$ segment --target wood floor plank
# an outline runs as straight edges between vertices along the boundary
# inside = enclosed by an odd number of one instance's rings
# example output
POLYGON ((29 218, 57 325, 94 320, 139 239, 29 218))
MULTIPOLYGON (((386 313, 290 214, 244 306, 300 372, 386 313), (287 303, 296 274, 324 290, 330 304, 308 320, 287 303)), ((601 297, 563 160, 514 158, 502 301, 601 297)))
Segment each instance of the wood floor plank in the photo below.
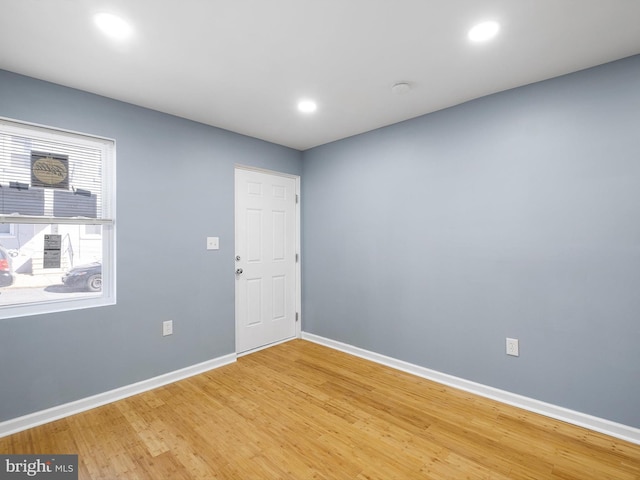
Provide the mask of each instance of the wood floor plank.
POLYGON ((239 358, 236 363, 83 413, 0 439, 0 453, 79 454, 79 478, 87 480, 226 479, 366 480, 415 479, 568 480, 640 480, 640 446, 505 405, 305 341, 295 340, 239 358))

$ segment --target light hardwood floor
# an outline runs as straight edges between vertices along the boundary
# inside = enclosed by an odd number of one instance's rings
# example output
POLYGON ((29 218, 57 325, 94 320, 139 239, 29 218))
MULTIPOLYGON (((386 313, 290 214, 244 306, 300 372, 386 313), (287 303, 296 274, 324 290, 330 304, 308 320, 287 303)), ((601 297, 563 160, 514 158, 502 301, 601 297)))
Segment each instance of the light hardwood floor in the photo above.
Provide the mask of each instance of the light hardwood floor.
POLYGON ((0 439, 0 453, 79 454, 80 479, 357 479, 487 479, 498 480, 534 479, 617 480, 640 479, 640 446, 638 446, 456 390, 308 342, 296 340, 240 358, 237 363, 71 417, 0 439))

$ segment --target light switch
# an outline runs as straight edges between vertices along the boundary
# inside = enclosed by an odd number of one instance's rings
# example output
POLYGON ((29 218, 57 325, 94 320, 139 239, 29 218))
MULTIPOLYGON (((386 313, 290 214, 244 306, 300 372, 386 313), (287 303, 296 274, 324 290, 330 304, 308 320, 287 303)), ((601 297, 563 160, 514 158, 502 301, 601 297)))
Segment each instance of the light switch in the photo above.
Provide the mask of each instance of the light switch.
POLYGON ((207 250, 218 250, 219 248, 219 237, 207 237, 207 250))

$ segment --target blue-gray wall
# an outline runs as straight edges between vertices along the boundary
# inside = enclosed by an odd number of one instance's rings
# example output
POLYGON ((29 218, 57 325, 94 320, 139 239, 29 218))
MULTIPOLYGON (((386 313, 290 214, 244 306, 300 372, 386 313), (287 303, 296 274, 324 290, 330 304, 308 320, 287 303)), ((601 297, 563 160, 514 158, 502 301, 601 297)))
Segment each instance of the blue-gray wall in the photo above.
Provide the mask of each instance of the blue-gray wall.
POLYGON ((118 249, 118 304, 112 307, 0 320, 0 421, 102 392, 234 352, 233 209, 233 166, 238 163, 303 175, 303 330, 454 375, 640 428, 640 199, 640 56, 474 101, 460 106, 301 153, 254 139, 0 70, 0 115, 117 139, 118 249), (521 357, 515 358, 503 354, 507 335, 521 339, 521 357), (221 250, 214 252, 204 250, 205 236, 220 236, 221 250), (173 318, 175 335, 161 338, 161 321, 173 318))
POLYGON ((117 141, 117 306, 0 320, 0 421, 5 420, 116 388, 224 355, 235 351, 234 289, 234 164, 250 165, 295 174, 301 173, 301 152, 101 97, 0 70, 0 116, 113 138, 117 141), (207 236, 220 236, 220 251, 209 251, 205 248, 207 236), (174 335, 163 339, 161 321, 174 319, 174 335))
POLYGON ((306 151, 303 157, 303 329, 310 332, 463 378, 640 428, 640 55, 589 70, 479 99, 450 109, 306 151), (520 339, 520 358, 505 356, 505 336, 520 339))

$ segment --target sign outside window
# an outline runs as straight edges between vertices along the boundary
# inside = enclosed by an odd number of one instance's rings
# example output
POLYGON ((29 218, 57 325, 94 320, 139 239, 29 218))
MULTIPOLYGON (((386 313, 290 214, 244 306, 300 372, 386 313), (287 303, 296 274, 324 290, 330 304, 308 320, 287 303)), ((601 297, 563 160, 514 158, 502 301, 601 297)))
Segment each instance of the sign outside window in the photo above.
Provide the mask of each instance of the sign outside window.
POLYGON ((38 187, 53 188, 69 190, 69 180, 68 157, 67 155, 52 154, 33 151, 31 153, 31 186, 38 187))
POLYGON ((43 268, 61 268, 61 257, 62 235, 58 234, 45 234, 44 239, 43 268))

